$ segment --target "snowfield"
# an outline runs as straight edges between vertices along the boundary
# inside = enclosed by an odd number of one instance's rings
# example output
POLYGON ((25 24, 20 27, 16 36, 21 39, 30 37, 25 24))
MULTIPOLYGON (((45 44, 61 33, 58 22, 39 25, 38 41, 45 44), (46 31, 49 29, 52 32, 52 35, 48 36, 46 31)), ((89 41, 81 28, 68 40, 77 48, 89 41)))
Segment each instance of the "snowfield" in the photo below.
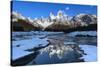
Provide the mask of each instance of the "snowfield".
POLYGON ((44 46, 48 44, 47 40, 46 42, 47 39, 43 39, 35 38, 31 38, 33 39, 20 40, 16 41, 12 41, 12 59, 14 60, 24 56, 30 54, 31 52, 24 51, 24 50, 34 48, 32 47, 37 47, 41 45, 42 46, 44 46), (19 46, 19 47, 16 46, 20 45, 19 46))
POLYGON ((97 61, 97 47, 96 46, 86 45, 81 45, 79 46, 83 49, 81 50, 84 50, 84 54, 85 53, 88 55, 84 55, 83 57, 80 58, 83 59, 87 62, 90 62, 97 61))
POLYGON ((23 57, 32 53, 33 52, 27 52, 20 48, 14 47, 12 49, 12 60, 15 60, 19 58, 23 57))

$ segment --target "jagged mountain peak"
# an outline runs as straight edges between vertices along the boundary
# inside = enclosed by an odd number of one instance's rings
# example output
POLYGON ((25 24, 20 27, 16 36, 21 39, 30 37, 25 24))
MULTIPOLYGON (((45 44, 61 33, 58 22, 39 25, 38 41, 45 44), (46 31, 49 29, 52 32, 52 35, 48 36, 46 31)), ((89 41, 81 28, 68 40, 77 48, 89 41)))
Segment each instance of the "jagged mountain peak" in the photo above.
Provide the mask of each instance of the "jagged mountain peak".
POLYGON ((96 18, 96 15, 89 14, 85 14, 81 13, 83 14, 77 14, 79 15, 75 16, 76 21, 80 21, 82 24, 82 22, 87 24, 91 24, 96 23, 96 19, 93 18, 96 18))
POLYGON ((29 17, 27 18, 29 22, 33 23, 33 19, 32 19, 29 17))
POLYGON ((82 13, 75 16, 71 17, 66 14, 64 13, 66 12, 64 12, 60 10, 58 11, 56 17, 51 11, 50 14, 47 18, 46 16, 46 18, 42 16, 40 18, 36 18, 32 19, 29 17, 25 17, 19 13, 13 11, 12 14, 12 22, 16 22, 14 21, 18 22, 18 19, 25 20, 22 22, 26 22, 33 25, 34 26, 41 29, 42 30, 49 29, 47 28, 51 29, 50 28, 54 29, 55 28, 56 29, 61 28, 58 30, 63 30, 64 28, 64 30, 68 28, 71 28, 81 26, 86 26, 90 24, 96 24, 97 22, 97 16, 95 15, 90 14, 86 14, 82 13))
POLYGON ((58 19, 63 17, 63 11, 61 10, 59 10, 57 14, 57 17, 58 19))
POLYGON ((52 20, 56 19, 56 17, 51 11, 50 13, 50 19, 52 20))

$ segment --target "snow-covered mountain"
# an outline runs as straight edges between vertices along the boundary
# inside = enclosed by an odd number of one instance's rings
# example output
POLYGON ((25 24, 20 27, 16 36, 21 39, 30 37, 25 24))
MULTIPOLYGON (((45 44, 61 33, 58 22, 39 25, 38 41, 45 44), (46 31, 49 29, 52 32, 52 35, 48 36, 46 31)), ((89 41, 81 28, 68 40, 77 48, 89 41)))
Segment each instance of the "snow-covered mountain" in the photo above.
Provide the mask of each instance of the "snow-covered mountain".
POLYGON ((48 19, 40 18, 42 19, 35 21, 41 26, 42 26, 43 29, 41 30, 43 30, 49 26, 50 25, 54 23, 52 21, 51 23, 48 19))
POLYGON ((35 22, 34 21, 34 20, 29 17, 27 18, 20 14, 21 13, 16 12, 12 12, 11 16, 12 28, 13 31, 28 31, 35 30, 39 30, 38 24, 35 22))
POLYGON ((97 19, 96 15, 86 14, 79 14, 75 16, 71 17, 65 14, 63 11, 59 10, 57 13, 57 15, 54 15, 51 11, 50 14, 47 18, 44 18, 43 16, 39 18, 36 18, 32 19, 29 17, 25 17, 22 15, 16 12, 12 12, 12 16, 11 14, 12 18, 12 20, 11 18, 12 22, 20 22, 17 20, 23 20, 25 24, 25 22, 26 22, 31 25, 32 25, 37 28, 39 29, 37 30, 53 30, 51 31, 55 30, 60 31, 61 30, 65 30, 71 28, 75 28, 79 26, 87 26, 91 24, 97 24, 97 19))
POLYGON ((96 15, 86 14, 79 14, 75 16, 71 19, 71 23, 72 21, 73 25, 78 26, 86 26, 90 24, 96 24, 97 23, 97 19, 96 15))
POLYGON ((12 22, 17 22, 19 18, 20 19, 25 20, 26 18, 20 14, 16 12, 13 11, 11 15, 12 15, 12 22))

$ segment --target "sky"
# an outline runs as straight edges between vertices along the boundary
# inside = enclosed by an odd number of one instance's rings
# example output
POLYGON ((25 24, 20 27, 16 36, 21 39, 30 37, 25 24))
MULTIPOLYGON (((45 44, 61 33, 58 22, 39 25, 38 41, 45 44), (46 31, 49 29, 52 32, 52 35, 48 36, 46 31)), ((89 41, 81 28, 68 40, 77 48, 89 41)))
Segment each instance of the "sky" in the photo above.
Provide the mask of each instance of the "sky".
POLYGON ((81 13, 92 14, 98 15, 97 14, 97 6, 93 5, 82 5, 76 4, 78 5, 72 4, 67 4, 55 3, 51 3, 39 2, 35 2, 31 1, 33 2, 27 1, 13 1, 11 2, 12 6, 11 4, 12 11, 15 11, 21 14, 26 17, 34 18, 38 18, 42 16, 44 17, 48 17, 51 11, 54 15, 57 15, 57 13, 59 10, 63 11, 63 13, 69 16, 74 16, 81 13))

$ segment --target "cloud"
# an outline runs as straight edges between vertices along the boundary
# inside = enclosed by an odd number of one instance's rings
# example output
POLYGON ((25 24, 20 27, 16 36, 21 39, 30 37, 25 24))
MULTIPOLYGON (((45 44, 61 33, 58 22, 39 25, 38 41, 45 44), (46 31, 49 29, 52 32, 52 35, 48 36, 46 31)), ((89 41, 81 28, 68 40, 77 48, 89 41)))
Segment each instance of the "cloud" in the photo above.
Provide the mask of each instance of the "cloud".
POLYGON ((64 9, 68 10, 71 8, 67 7, 64 9))

